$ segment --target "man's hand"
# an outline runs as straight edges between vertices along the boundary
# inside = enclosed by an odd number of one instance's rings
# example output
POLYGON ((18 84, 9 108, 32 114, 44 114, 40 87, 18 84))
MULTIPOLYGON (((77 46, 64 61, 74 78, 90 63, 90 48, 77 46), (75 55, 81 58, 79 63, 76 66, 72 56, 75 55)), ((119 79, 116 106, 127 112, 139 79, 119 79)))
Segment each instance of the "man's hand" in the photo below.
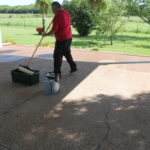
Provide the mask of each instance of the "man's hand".
POLYGON ((43 37, 48 36, 53 34, 53 33, 52 29, 50 32, 44 33, 42 35, 43 37))
POLYGON ((48 36, 48 33, 43 33, 42 35, 43 37, 48 36))

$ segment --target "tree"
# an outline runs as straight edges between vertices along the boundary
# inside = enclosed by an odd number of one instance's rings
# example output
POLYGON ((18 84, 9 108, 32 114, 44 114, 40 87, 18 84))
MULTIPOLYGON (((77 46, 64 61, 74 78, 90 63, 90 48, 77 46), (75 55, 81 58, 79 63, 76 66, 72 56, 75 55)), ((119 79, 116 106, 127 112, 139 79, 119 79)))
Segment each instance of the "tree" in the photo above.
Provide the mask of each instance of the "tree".
POLYGON ((35 7, 32 3, 31 5, 27 5, 15 6, 11 6, 1 5, 0 8, 0 13, 11 13, 9 14, 15 13, 15 14, 19 13, 23 14, 24 13, 34 13, 35 14, 40 13, 40 11, 37 7, 36 9, 35 7))
POLYGON ((42 22, 43 28, 43 32, 45 32, 45 17, 44 17, 47 12, 48 12, 51 1, 52 0, 36 0, 36 6, 40 8, 42 16, 42 22))
POLYGON ((77 31, 80 35, 81 36, 87 36, 95 27, 96 26, 95 17, 96 16, 98 11, 103 10, 106 8, 107 0, 76 0, 68 1, 70 0, 64 0, 63 7, 64 8, 70 12, 72 16, 72 23, 74 27, 75 27, 77 31), (97 6, 93 5, 93 1, 95 3, 97 1, 99 2, 97 3, 101 4, 97 6))
POLYGON ((92 11, 90 11, 88 5, 84 4, 85 5, 79 5, 81 6, 77 7, 73 20, 73 25, 77 30, 81 37, 82 36, 87 36, 92 30, 95 24, 94 23, 94 15, 92 11))
POLYGON ((133 12, 142 19, 142 20, 150 25, 150 0, 127 0, 128 4, 128 8, 132 10, 132 12, 133 12))
POLYGON ((63 5, 63 9, 64 8, 71 13, 72 19, 72 24, 76 29, 80 36, 87 36, 92 30, 94 26, 94 19, 95 21, 93 10, 92 12, 91 6, 86 2, 88 1, 82 0, 78 1, 74 0, 70 1, 72 2, 68 1, 64 1, 63 5))
POLYGON ((124 25, 125 21, 121 20, 122 15, 123 17, 124 11, 122 8, 122 3, 119 3, 115 1, 114 2, 113 0, 109 6, 106 11, 100 12, 98 13, 96 17, 97 23, 96 22, 97 26, 96 27, 97 33, 105 34, 109 34, 108 35, 110 38, 111 45, 113 45, 113 38, 118 31, 120 30, 123 25, 124 25))

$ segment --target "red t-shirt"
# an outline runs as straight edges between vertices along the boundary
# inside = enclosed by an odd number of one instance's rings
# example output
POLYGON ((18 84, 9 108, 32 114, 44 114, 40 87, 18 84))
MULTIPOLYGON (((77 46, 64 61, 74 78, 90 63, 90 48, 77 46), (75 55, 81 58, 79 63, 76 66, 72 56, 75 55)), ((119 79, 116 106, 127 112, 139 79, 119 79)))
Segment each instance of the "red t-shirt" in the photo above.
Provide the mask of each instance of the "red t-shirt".
POLYGON ((63 10, 59 10, 61 11, 58 11, 53 20, 53 23, 52 30, 54 34, 57 41, 61 41, 66 40, 72 38, 71 25, 71 19, 70 15, 67 11, 63 10))

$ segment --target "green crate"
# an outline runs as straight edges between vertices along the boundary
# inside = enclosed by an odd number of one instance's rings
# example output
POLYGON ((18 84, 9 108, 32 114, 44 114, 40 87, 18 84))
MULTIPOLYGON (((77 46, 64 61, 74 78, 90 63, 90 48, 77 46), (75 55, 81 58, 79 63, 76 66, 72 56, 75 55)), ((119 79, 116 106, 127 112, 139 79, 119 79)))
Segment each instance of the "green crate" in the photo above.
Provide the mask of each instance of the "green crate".
POLYGON ((27 85, 31 85, 29 86, 39 83, 39 74, 40 74, 39 70, 30 70, 34 72, 34 74, 33 75, 29 75, 18 70, 19 69, 13 69, 15 70, 11 70, 11 73, 12 81, 15 82, 27 85))

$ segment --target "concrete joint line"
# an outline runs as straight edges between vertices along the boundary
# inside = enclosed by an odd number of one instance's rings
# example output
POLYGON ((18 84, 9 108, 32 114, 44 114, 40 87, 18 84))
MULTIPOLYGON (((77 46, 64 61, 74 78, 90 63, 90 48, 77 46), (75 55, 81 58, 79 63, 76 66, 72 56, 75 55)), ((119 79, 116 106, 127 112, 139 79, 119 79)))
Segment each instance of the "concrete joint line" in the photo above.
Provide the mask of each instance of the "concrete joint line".
POLYGON ((0 144, 0 150, 10 150, 10 149, 0 144))
POLYGON ((91 150, 100 150, 101 148, 102 143, 106 141, 109 143, 112 143, 110 142, 109 141, 109 134, 111 129, 109 121, 109 116, 110 106, 109 103, 106 111, 104 115, 105 116, 105 120, 106 130, 105 134, 103 138, 97 145, 98 146, 96 146, 91 150))
MULTIPOLYGON (((35 98, 39 92, 40 91, 36 92, 31 98, 26 99, 21 103, 14 106, 10 108, 4 112, 0 114, 0 117, 4 115, 6 115, 11 111, 21 106, 35 98)), ((1 150, 1 149, 0 148, 0 150, 1 150)))

